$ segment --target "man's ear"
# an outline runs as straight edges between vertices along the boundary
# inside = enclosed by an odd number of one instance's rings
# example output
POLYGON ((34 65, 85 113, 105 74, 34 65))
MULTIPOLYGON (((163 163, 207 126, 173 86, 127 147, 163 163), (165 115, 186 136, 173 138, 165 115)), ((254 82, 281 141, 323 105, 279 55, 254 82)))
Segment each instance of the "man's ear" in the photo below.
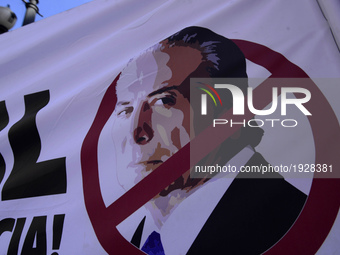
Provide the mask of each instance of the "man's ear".
POLYGON ((242 130, 241 132, 241 129, 238 129, 237 131, 233 133, 230 137, 232 140, 236 140, 240 138, 242 130))

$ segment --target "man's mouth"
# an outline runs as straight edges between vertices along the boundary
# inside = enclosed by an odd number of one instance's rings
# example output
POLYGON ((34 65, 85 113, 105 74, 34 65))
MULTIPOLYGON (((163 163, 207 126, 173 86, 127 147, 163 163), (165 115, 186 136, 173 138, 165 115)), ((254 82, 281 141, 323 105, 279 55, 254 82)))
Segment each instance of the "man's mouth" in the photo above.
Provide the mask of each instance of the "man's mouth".
POLYGON ((148 160, 140 162, 140 164, 145 166, 145 168, 146 172, 150 171, 151 169, 151 171, 157 168, 159 165, 163 163, 163 162, 164 161, 156 159, 158 160, 148 160))
POLYGON ((154 165, 159 164, 164 162, 161 160, 150 160, 145 162, 147 163, 145 164, 150 164, 154 165))

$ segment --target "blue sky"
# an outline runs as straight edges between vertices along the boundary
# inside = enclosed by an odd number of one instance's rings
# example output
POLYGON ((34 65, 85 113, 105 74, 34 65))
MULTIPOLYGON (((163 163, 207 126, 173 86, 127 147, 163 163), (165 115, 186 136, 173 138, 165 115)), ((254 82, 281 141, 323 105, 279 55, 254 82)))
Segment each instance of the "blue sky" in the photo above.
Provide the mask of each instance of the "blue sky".
MULTIPOLYGON (((43 16, 43 17, 36 15, 35 22, 40 20, 54 15, 59 13, 73 8, 93 0, 40 0, 38 5, 39 11, 43 16)), ((18 19, 15 25, 11 30, 21 27, 22 25, 26 10, 24 2, 21 0, 0 0, 0 6, 7 7, 7 5, 10 5, 10 9, 15 13, 18 19)), ((26 0, 27 3, 30 0, 26 0)))

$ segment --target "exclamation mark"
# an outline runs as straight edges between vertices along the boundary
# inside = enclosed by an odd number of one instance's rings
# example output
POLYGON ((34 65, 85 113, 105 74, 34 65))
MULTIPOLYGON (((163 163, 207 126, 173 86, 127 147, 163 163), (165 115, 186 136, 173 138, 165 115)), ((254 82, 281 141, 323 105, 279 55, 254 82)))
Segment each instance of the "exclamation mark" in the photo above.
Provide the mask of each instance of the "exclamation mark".
MULTIPOLYGON (((53 240, 52 249, 55 250, 59 250, 62 236, 63 226, 64 222, 65 214, 60 214, 62 215, 56 215, 54 216, 53 227, 53 240)), ((58 253, 57 252, 53 252, 52 255, 58 255, 58 253)))

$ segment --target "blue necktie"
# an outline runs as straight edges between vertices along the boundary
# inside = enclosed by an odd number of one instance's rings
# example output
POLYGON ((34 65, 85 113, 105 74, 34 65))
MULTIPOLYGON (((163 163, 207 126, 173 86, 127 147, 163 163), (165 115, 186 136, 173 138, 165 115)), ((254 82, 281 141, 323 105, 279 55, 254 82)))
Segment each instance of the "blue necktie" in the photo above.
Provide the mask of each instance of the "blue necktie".
POLYGON ((164 255, 164 250, 161 242, 160 235, 160 234, 155 231, 153 231, 149 236, 143 246, 141 250, 145 252, 150 255, 164 255))

